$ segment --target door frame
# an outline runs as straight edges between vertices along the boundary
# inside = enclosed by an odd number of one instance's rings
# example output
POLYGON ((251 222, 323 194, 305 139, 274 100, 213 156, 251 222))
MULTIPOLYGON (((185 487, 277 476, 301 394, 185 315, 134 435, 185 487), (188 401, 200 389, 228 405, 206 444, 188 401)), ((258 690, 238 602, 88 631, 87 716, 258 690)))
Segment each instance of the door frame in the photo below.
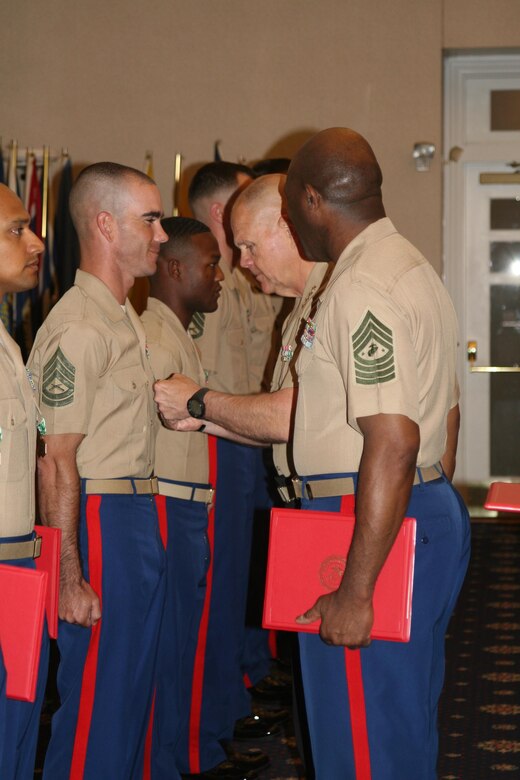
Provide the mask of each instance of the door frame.
POLYGON ((444 197, 443 220, 443 280, 451 296, 459 319, 460 341, 458 352, 457 369, 461 393, 461 428, 457 461, 456 481, 467 483, 468 456, 464 404, 469 376, 466 351, 466 314, 468 302, 466 286, 467 262, 466 226, 465 165, 471 163, 503 164, 508 160, 518 159, 519 153, 518 133, 500 132, 479 141, 471 140, 471 128, 467 127, 466 104, 464 98, 470 83, 476 79, 517 78, 520 71, 520 53, 498 53, 492 54, 483 52, 478 54, 455 53, 446 55, 444 62, 444 178, 443 185, 444 197))

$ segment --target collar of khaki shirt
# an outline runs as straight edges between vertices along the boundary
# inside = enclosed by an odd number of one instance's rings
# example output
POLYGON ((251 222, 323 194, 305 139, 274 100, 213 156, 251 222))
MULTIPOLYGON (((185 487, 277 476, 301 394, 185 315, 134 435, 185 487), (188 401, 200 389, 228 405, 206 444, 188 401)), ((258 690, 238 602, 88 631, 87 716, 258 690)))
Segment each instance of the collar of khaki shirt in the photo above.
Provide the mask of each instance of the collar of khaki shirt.
POLYGON ((125 302, 126 313, 113 294, 103 281, 94 275, 79 269, 76 272, 74 284, 86 293, 88 297, 92 298, 107 317, 114 322, 125 320, 130 304, 128 297, 125 302))

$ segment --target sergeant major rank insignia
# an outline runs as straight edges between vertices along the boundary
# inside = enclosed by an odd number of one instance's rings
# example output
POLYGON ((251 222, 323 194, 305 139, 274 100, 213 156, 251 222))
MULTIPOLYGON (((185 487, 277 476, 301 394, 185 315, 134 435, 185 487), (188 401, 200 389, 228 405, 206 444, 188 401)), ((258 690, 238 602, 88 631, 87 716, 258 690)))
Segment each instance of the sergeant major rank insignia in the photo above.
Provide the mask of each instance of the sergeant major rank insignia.
POLYGON ((393 338, 393 331, 368 310, 360 324, 352 336, 352 345, 354 360, 356 383, 365 385, 381 384, 392 380, 396 377, 393 338))
POLYGON ((196 312, 193 316, 188 327, 188 331, 192 338, 195 339, 201 338, 204 332, 205 322, 205 313, 196 312))
POLYGON ((42 386, 42 400, 45 405, 56 408, 68 405, 72 403, 74 399, 75 377, 75 368, 72 364, 66 357, 59 346, 53 356, 44 367, 42 386))

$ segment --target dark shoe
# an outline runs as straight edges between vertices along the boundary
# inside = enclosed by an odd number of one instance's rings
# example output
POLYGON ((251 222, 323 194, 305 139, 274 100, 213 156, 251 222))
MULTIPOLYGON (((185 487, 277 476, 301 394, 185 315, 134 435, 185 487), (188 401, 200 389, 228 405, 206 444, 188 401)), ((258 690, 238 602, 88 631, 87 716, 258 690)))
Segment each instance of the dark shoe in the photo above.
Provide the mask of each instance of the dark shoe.
POLYGON ((280 725, 287 722, 290 718, 290 712, 286 709, 266 709, 253 705, 252 715, 255 717, 257 716, 264 721, 273 725, 280 725))
POLYGON ((229 754, 230 761, 243 771, 252 771, 257 772, 262 770, 269 766, 270 762, 269 758, 264 752, 257 748, 251 748, 247 750, 239 752, 235 751, 231 751, 229 754))
POLYGON ((290 704, 292 701, 292 684, 290 680, 285 680, 272 675, 268 675, 251 688, 248 689, 255 700, 266 702, 278 702, 284 704, 290 704))
POLYGON ((279 724, 269 718, 263 718, 256 715, 252 715, 241 719, 236 722, 234 732, 234 739, 239 740, 262 739, 267 739, 279 734, 280 730, 279 724))
POLYGON ((240 769, 232 760, 226 760, 209 770, 198 774, 183 775, 184 780, 254 780, 257 776, 257 772, 252 770, 246 770, 240 769))

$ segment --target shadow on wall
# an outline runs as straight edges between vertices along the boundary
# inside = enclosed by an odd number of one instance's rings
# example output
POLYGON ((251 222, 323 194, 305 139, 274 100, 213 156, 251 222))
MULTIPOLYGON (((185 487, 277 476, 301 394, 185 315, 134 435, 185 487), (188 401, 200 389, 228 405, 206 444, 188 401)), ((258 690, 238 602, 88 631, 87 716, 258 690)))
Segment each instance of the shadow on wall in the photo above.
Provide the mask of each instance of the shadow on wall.
MULTIPOLYGON (((291 158, 296 152, 307 140, 318 132, 318 129, 308 128, 293 131, 283 136, 266 149, 265 153, 248 161, 244 161, 242 158, 238 159, 227 158, 234 162, 239 162, 252 165, 263 159, 278 158, 291 158)), ((178 207, 182 216, 192 216, 188 201, 188 190, 192 179, 198 169, 203 165, 212 160, 208 159, 199 162, 193 163, 183 169, 181 178, 178 207)))

